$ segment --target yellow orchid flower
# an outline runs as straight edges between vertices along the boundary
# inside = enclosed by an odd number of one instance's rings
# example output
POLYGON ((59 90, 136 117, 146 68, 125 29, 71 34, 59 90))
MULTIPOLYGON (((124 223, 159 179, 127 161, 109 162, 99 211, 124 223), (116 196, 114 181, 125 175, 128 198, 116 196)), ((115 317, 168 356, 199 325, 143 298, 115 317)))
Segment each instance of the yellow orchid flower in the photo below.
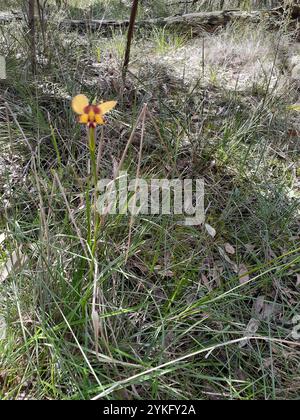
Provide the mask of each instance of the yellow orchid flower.
POLYGON ((90 128, 96 128, 97 125, 104 125, 105 123, 103 116, 110 111, 116 107, 117 101, 112 101, 106 102, 95 105, 90 104, 88 98, 84 95, 81 94, 74 97, 72 101, 72 108, 75 113, 79 115, 78 122, 82 124, 86 124, 90 128))

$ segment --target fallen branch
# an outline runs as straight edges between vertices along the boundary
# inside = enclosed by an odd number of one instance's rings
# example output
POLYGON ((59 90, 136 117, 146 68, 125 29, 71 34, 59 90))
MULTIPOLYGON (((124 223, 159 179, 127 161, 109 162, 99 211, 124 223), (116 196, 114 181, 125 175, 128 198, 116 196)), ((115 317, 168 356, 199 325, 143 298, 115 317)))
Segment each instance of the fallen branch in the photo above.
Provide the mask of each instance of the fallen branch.
MULTIPOLYGON (((195 34, 204 31, 212 32, 219 27, 223 27, 232 22, 239 21, 253 23, 259 23, 260 21, 269 19, 272 24, 276 23, 276 18, 282 19, 285 15, 296 20, 300 20, 300 6, 296 5, 290 8, 277 7, 273 9, 267 10, 250 11, 230 10, 207 12, 192 13, 181 15, 177 15, 164 18, 150 19, 134 23, 136 28, 148 28, 154 26, 168 27, 171 29, 175 28, 184 31, 191 31, 195 34)), ((130 24, 130 20, 77 20, 67 19, 60 22, 60 29, 75 30, 79 32, 92 31, 100 32, 106 34, 110 34, 117 30, 124 30, 128 28, 130 24)), ((22 15, 16 14, 0 13, 0 23, 7 23, 13 21, 22 19, 22 15)))
MULTIPOLYGON (((237 21, 257 23, 265 19, 283 16, 283 10, 280 8, 268 10, 247 12, 238 10, 230 10, 210 12, 191 13, 182 15, 178 15, 164 18, 150 19, 143 21, 136 22, 135 26, 138 28, 147 28, 153 26, 169 27, 171 29, 175 28, 185 31, 191 31, 196 34, 204 30, 209 32, 233 22, 237 21)), ((86 30, 104 32, 102 33, 112 32, 117 29, 126 29, 129 25, 129 20, 115 21, 117 20, 64 20, 61 25, 65 28, 71 30, 76 30, 80 32, 85 32, 86 30)), ((295 9, 292 18, 300 18, 300 10, 295 9)))
MULTIPOLYGON (((164 18, 150 19, 146 21, 142 21, 136 22, 135 26, 139 28, 145 28, 153 26, 170 27, 181 27, 181 29, 186 30, 194 29, 195 30, 203 28, 209 29, 213 29, 219 26, 224 26, 231 21, 239 19, 255 21, 259 21, 261 16, 260 12, 241 12, 237 11, 223 12, 219 12, 196 13, 175 16, 164 18)), ((118 21, 108 20, 66 20, 62 22, 62 27, 72 30, 77 30, 80 32, 84 32, 87 30, 104 32, 113 31, 117 29, 126 29, 129 25, 129 20, 118 21)))

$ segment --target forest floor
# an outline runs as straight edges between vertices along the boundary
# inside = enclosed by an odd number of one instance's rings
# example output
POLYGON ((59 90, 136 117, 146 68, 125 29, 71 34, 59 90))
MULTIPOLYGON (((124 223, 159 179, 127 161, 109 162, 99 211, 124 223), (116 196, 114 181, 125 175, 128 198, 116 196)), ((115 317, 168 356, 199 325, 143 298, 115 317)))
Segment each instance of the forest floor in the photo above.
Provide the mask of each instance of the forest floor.
POLYGON ((128 76, 124 87, 121 70, 126 34, 119 32, 105 38, 98 33, 63 32, 59 28, 62 12, 52 12, 44 38, 39 32, 37 53, 38 71, 34 79, 31 74, 28 49, 22 23, 0 26, 0 55, 6 56, 7 79, 0 83, 0 399, 227 399, 242 400, 265 399, 298 399, 300 386, 300 342, 297 338, 300 310, 300 212, 300 115, 289 106, 298 103, 300 84, 297 73, 299 47, 285 27, 273 32, 260 25, 234 25, 196 38, 163 29, 140 30, 136 33, 128 76), (136 216, 130 233, 130 217, 109 214, 97 237, 97 253, 92 255, 87 238, 94 227, 89 213, 90 191, 85 181, 89 175, 89 157, 85 129, 77 124, 70 106, 71 100, 79 92, 94 100, 118 100, 118 105, 99 134, 105 144, 98 176, 112 178, 130 135, 135 134, 122 168, 134 178, 141 157, 140 176, 144 178, 204 178, 206 221, 203 226, 182 226, 177 215, 136 216), (149 109, 144 125, 135 125, 145 102, 149 109), (99 318, 96 323, 91 314, 95 308, 99 318), (144 132, 144 143, 141 156, 139 151, 144 132))

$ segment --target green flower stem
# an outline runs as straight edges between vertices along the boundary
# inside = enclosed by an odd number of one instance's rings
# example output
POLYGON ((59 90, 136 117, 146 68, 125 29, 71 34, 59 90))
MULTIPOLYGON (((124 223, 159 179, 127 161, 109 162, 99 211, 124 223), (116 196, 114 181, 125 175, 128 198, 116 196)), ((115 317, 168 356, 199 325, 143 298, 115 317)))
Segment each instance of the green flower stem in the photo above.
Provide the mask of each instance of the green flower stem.
POLYGON ((98 176, 97 169, 96 146, 96 130, 93 126, 88 129, 89 146, 91 165, 91 183, 94 188, 94 201, 93 205, 94 213, 94 238, 92 243, 90 234, 90 242, 92 253, 93 259, 96 253, 97 247, 97 238, 99 230, 100 223, 100 219, 99 215, 97 211, 97 192, 98 176))

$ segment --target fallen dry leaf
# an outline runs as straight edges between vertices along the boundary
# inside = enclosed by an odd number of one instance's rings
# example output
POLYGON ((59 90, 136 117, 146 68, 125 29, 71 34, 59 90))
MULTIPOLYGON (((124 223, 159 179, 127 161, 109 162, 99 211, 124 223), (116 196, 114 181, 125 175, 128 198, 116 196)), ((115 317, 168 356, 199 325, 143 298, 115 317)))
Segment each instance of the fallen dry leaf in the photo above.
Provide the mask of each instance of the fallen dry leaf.
POLYGON ((235 249, 231 244, 227 243, 225 245, 225 249, 228 254, 233 255, 236 253, 235 249))
POLYGON ((225 261, 231 265, 234 272, 238 273, 238 268, 235 262, 230 259, 230 258, 224 250, 223 248, 219 247, 218 246, 218 250, 221 256, 225 261))
POLYGON ((205 224, 205 227, 208 234, 213 238, 215 238, 215 237, 217 233, 215 229, 210 225, 209 224, 205 224))
POLYGON ((203 283, 209 291, 212 291, 212 288, 208 279, 207 276, 206 276, 203 274, 201 274, 201 283, 203 283))
POLYGON ((248 273, 249 271, 247 267, 243 264, 242 263, 239 267, 238 273, 239 277, 240 283, 243 284, 247 283, 250 279, 250 277, 248 273))
POLYGON ((23 266, 27 260, 27 256, 22 253, 21 250, 21 245, 17 250, 13 252, 7 261, 4 265, 0 270, 0 283, 4 282, 9 276, 11 273, 15 272, 23 266))
POLYGON ((271 303, 267 302, 266 303, 265 296, 259 296, 253 304, 252 313, 253 318, 257 318, 258 320, 263 321, 269 322, 272 318, 281 313, 281 306, 275 302, 271 303))
POLYGON ((174 272, 171 270, 167 269, 163 269, 161 265, 158 265, 154 267, 155 272, 157 272, 157 274, 163 277, 170 277, 168 278, 174 277, 174 272))
POLYGON ((259 296, 258 296, 253 305, 252 312, 253 317, 260 319, 264 309, 265 301, 265 296, 263 295, 259 296))
POLYGON ((246 347, 249 343, 249 338, 255 335, 257 332, 259 328, 261 323, 259 320, 252 318, 249 322, 246 328, 246 330, 244 334, 245 339, 240 342, 239 347, 242 348, 246 347))

